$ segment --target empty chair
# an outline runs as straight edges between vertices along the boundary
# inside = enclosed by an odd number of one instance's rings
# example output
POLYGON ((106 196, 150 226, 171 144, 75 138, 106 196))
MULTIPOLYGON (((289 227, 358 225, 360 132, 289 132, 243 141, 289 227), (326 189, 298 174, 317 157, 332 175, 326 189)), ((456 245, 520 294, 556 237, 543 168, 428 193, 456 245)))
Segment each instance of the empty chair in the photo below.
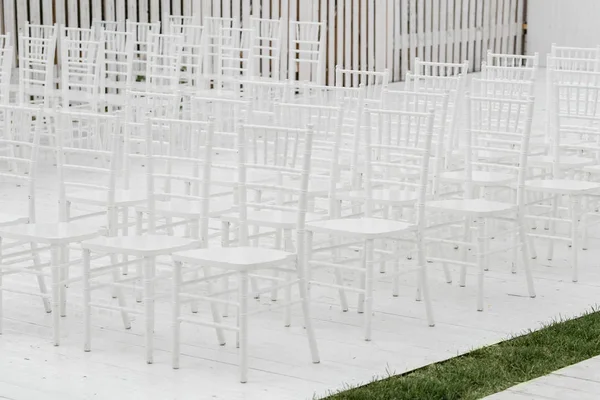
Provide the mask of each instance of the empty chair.
POLYGON ((238 247, 219 248, 213 247, 175 253, 173 257, 175 267, 173 283, 174 302, 173 317, 173 368, 179 368, 180 348, 180 325, 184 322, 214 328, 218 331, 227 329, 237 332, 239 352, 240 382, 246 382, 248 371, 248 351, 251 333, 248 322, 250 316, 249 301, 252 297, 272 291, 274 281, 285 293, 285 300, 279 306, 284 308, 284 324, 289 327, 291 320, 291 306, 298 302, 302 304, 304 326, 308 337, 312 361, 318 364, 319 356, 311 320, 306 288, 304 250, 304 231, 306 211, 306 192, 311 165, 312 139, 312 128, 300 129, 254 126, 241 124, 238 139, 238 178, 239 242, 238 247), (295 215, 296 227, 296 248, 285 251, 270 248, 248 247, 248 227, 252 220, 247 217, 253 207, 276 214, 287 212, 295 215), (213 316, 213 322, 181 316, 182 303, 190 301, 205 301, 210 304, 231 304, 238 309, 238 323, 234 325, 225 324, 213 316), (209 286, 207 296, 196 295, 191 291, 200 284, 209 282, 215 278, 234 277, 237 282, 237 300, 224 302, 209 286), (286 184, 271 180, 264 184, 247 181, 247 174, 255 170, 277 176, 296 177, 286 184), (284 194, 291 199, 287 204, 251 201, 249 193, 257 190, 268 192, 269 197, 281 198, 284 194), (183 272, 191 268, 202 268, 205 272, 205 279, 184 280, 183 272), (265 163, 254 155, 255 147, 269 150, 269 161, 265 163), (286 153, 291 149, 297 149, 299 156, 296 164, 286 153), (279 270, 285 276, 276 278, 271 275, 262 276, 262 272, 279 270), (299 299, 294 301, 291 296, 292 287, 298 287, 299 299), (257 281, 270 283, 264 288, 259 287, 257 281), (220 271, 213 279, 211 269, 220 271), (251 277, 255 284, 249 288, 251 277))
POLYGON ((288 68, 288 79, 292 81, 309 81, 321 85, 325 84, 326 41, 326 22, 290 21, 289 25, 288 46, 289 59, 288 68))
POLYGON ((254 31, 253 43, 251 47, 252 57, 254 63, 252 71, 253 73, 252 78, 271 78, 278 81, 280 80, 281 59, 281 51, 284 38, 284 25, 281 19, 251 18, 251 24, 254 31))
POLYGON ((160 34, 160 22, 151 23, 137 22, 126 20, 126 31, 131 33, 133 37, 132 79, 135 84, 134 86, 143 86, 147 67, 147 56, 150 45, 150 34, 160 34))

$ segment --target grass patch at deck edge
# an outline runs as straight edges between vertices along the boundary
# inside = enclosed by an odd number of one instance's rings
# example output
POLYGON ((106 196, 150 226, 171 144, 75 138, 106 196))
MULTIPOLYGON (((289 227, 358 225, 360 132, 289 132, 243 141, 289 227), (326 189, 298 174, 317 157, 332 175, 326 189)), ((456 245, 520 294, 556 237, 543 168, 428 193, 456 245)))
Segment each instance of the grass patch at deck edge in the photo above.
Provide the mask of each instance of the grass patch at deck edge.
POLYGON ((361 386, 330 394, 326 399, 331 400, 469 400, 479 399, 504 390, 517 384, 531 380, 568 366, 588 359, 600 354, 600 308, 596 306, 581 316, 571 319, 558 318, 552 322, 542 325, 540 329, 525 331, 499 343, 474 350, 456 357, 361 386))

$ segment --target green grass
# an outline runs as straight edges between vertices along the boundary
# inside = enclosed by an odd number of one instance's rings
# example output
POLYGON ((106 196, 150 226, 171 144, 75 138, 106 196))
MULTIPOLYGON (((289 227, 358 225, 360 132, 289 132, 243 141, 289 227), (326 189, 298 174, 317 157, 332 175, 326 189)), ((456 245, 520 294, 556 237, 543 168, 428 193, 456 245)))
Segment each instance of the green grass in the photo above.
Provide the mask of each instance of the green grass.
POLYGON ((426 400, 479 399, 506 389, 517 384, 548 374, 554 371, 595 356, 600 355, 600 313, 597 308, 578 318, 567 320, 561 319, 544 326, 539 330, 526 332, 498 344, 478 349, 454 358, 399 375, 394 376, 359 387, 339 392, 326 398, 329 400, 426 400))

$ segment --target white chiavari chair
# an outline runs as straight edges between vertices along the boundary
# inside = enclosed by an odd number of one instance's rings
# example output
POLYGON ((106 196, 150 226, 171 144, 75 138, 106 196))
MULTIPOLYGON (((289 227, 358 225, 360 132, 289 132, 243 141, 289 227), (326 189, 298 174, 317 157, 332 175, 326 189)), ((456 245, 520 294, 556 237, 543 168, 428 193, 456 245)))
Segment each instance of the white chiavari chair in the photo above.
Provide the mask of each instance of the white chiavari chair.
MULTIPOLYGON (((79 264, 81 260, 71 260, 69 248, 75 244, 102 235, 111 229, 111 224, 102 219, 83 222, 74 221, 68 214, 67 201, 71 194, 85 190, 101 193, 111 222, 111 212, 114 208, 114 183, 116 179, 118 144, 120 139, 118 118, 114 116, 95 114, 71 110, 60 110, 56 112, 45 111, 45 119, 52 120, 45 123, 55 126, 53 133, 56 137, 56 148, 58 179, 58 194, 59 204, 58 223, 31 223, 4 227, 0 227, 0 237, 41 245, 50 248, 50 262, 43 265, 50 270, 52 292, 51 305, 53 317, 53 342, 56 347, 60 342, 60 316, 66 316, 66 289, 69 283, 80 278, 69 278, 69 266, 79 264), (110 150, 102 150, 82 148, 81 143, 73 140, 73 127, 79 125, 84 120, 88 120, 87 126, 94 126, 105 131, 111 143, 110 150)), ((120 302, 124 299, 118 289, 116 294, 120 302)), ((127 316, 123 314, 123 323, 128 324, 127 316)))
POLYGON ((237 18, 213 17, 204 17, 203 22, 203 29, 202 42, 203 40, 202 74, 204 81, 203 90, 209 90, 215 84, 219 73, 219 59, 221 51, 220 47, 223 40, 222 35, 231 31, 231 29, 239 29, 239 22, 237 18))
POLYGON ((102 62, 102 68, 100 76, 100 93, 109 112, 114 112, 123 108, 126 100, 126 90, 132 86, 134 78, 133 73, 133 60, 134 46, 133 33, 109 30, 102 32, 102 41, 104 58, 102 62))
POLYGON ((283 128, 275 126, 255 126, 242 124, 239 131, 238 146, 239 246, 225 248, 211 247, 173 254, 175 269, 173 284, 174 302, 173 325, 173 368, 179 368, 180 340, 180 326, 182 322, 236 331, 239 350, 240 382, 247 382, 249 335, 248 321, 250 313, 249 298, 272 291, 272 281, 277 281, 277 287, 285 291, 285 301, 277 305, 284 308, 284 322, 287 327, 291 324, 291 304, 302 303, 304 325, 308 338, 312 361, 318 364, 319 356, 311 320, 306 287, 304 253, 304 230, 306 215, 306 194, 311 165, 312 143, 312 130, 310 126, 306 129, 283 128), (234 326, 222 324, 218 318, 211 322, 181 316, 181 303, 192 300, 204 301, 223 305, 224 301, 210 291, 206 296, 195 295, 191 290, 195 285, 223 276, 236 276, 238 297, 236 301, 226 301, 225 304, 233 304, 238 310, 238 323, 234 326), (288 213, 294 215, 296 234, 296 249, 285 251, 274 249, 248 246, 248 226, 252 224, 251 209, 256 207, 275 214, 288 213), (265 184, 250 182, 245 178, 250 170, 272 173, 276 178, 282 174, 297 176, 288 185, 272 180, 265 184), (200 267, 221 270, 219 274, 195 280, 184 280, 182 273, 184 267, 200 267), (248 200, 250 192, 255 190, 268 191, 275 200, 285 195, 295 198, 288 203, 272 202, 257 203, 248 200), (250 280, 270 282, 266 288, 255 287, 249 288, 250 280), (284 273, 284 277, 263 276, 260 272, 276 270, 284 273), (300 300, 292 300, 291 287, 298 287, 300 300), (268 155, 255 155, 258 149, 268 150, 268 155), (296 151, 299 157, 289 158, 289 151, 296 151), (270 162, 264 162, 262 157, 268 157, 270 162))
POLYGON ((211 179, 205 175, 212 151, 212 136, 215 128, 212 123, 154 118, 147 117, 145 128, 145 138, 146 198, 147 230, 143 233, 140 224, 135 235, 120 236, 115 234, 82 242, 83 257, 84 351, 91 351, 91 308, 119 311, 125 319, 131 314, 141 315, 144 321, 144 332, 146 356, 146 363, 153 363, 154 347, 153 343, 155 318, 156 280, 161 277, 156 274, 158 256, 167 256, 174 252, 193 249, 201 245, 201 238, 185 238, 177 236, 160 234, 158 230, 167 226, 157 226, 157 203, 161 200, 186 199, 198 202, 202 214, 193 220, 192 236, 199 236, 207 222, 206 210, 208 198, 204 189, 207 184, 202 182, 211 179), (127 307, 124 301, 116 306, 92 300, 92 291, 107 286, 117 289, 140 281, 143 283, 143 310, 127 307), (135 276, 122 277, 115 279, 124 262, 116 262, 117 255, 132 257, 137 269, 135 276), (94 268, 91 263, 92 254, 112 255, 110 264, 94 268), (113 282, 104 282, 96 279, 109 273, 113 274, 113 282), (199 192, 188 190, 190 181, 199 184, 199 192), (160 183, 167 183, 166 187, 160 183))
POLYGON ((55 65, 54 63, 58 37, 58 25, 32 25, 26 22, 24 29, 19 33, 19 87, 17 99, 19 104, 42 104, 46 107, 51 107, 53 104, 56 86, 54 81, 55 77, 55 65))
MULTIPOLYGON (((429 201, 425 204, 429 215, 435 222, 428 227, 428 243, 461 246, 464 250, 460 258, 440 256, 428 257, 429 261, 460 266, 460 286, 466 286, 466 267, 476 268, 478 281, 477 310, 484 311, 484 277, 491 254, 512 251, 513 263, 517 263, 517 249, 521 249, 529 297, 535 297, 532 274, 530 269, 524 222, 525 201, 524 193, 533 109, 533 102, 532 98, 520 99, 482 97, 467 95, 467 128, 465 132, 465 163, 463 188, 464 192, 462 198, 458 198, 429 201), (509 188, 516 181, 516 196, 501 197, 499 191, 494 199, 481 197, 477 190, 488 183, 479 184, 474 178, 480 170, 490 173, 512 174, 513 179, 509 182, 503 182, 509 188), (463 224, 464 232, 462 239, 445 235, 438 233, 451 224, 463 224), (490 238, 487 225, 492 221, 498 221, 498 225, 505 224, 494 231, 495 243, 499 247, 490 249, 490 238), (465 253, 469 245, 476 249, 475 261, 468 260, 465 253), (505 163, 501 157, 487 157, 492 153, 502 154, 515 162, 505 163), (471 242, 472 235, 471 226, 474 220, 477 233, 476 244, 471 242), (435 213, 443 213, 449 220, 441 222, 434 219, 435 213), (507 244, 499 240, 506 235, 510 236, 507 244), (480 156, 483 150, 486 157, 480 156)), ((501 182, 495 186, 502 186, 501 182)))
POLYGON ((281 51, 284 38, 284 25, 281 19, 253 18, 251 20, 251 26, 255 33, 251 47, 252 58, 254 64, 252 70, 253 73, 252 78, 259 78, 272 79, 276 81, 280 81, 281 57, 281 51))
POLYGON ((133 49, 132 72, 132 78, 135 89, 139 86, 143 88, 147 69, 147 57, 150 45, 150 34, 160 34, 160 22, 147 23, 128 20, 126 22, 126 31, 131 33, 133 37, 133 49))
POLYGON ((288 48, 289 57, 288 64, 288 79, 292 81, 309 81, 321 85, 325 85, 326 39, 326 22, 289 21, 288 48))
MULTIPOLYGON (((428 173, 433 133, 434 114, 432 110, 426 113, 394 110, 374 110, 366 109, 365 130, 362 136, 365 164, 363 211, 349 218, 338 218, 307 223, 307 257, 309 269, 310 286, 337 289, 340 295, 342 310, 347 312, 348 306, 345 291, 358 292, 358 313, 364 313, 364 338, 371 341, 375 272, 375 264, 395 260, 395 270, 389 275, 395 276, 413 270, 419 270, 418 289, 423 292, 428 323, 432 327, 434 322, 426 275, 427 265, 424 256, 423 230, 425 222, 424 206, 430 177, 428 173), (313 237, 319 233, 342 239, 334 242, 334 247, 352 248, 358 245, 360 257, 353 256, 346 259, 335 258, 331 260, 319 258, 319 253, 332 251, 330 246, 313 248, 313 237), (414 268, 404 268, 400 271, 400 259, 405 258, 400 253, 399 246, 381 248, 376 245, 388 241, 408 241, 416 244, 417 264, 414 268), (403 207, 402 198, 413 197, 414 212, 408 219, 405 213, 401 219, 396 207, 403 207), (335 275, 335 284, 316 277, 316 268, 333 268, 335 275), (351 271, 360 278, 352 286, 345 283, 341 271, 351 271), (383 186, 397 194, 397 198, 381 198, 377 193, 383 186), (388 219, 384 209, 393 208, 393 217, 388 219)), ((330 196, 335 199, 337 189, 332 182, 330 196)), ((339 151, 332 159, 332 164, 339 162, 339 151)), ((331 215, 337 214, 333 209, 331 215)), ((340 254, 334 251, 333 256, 340 254)), ((311 294, 317 290, 313 288, 311 294)))

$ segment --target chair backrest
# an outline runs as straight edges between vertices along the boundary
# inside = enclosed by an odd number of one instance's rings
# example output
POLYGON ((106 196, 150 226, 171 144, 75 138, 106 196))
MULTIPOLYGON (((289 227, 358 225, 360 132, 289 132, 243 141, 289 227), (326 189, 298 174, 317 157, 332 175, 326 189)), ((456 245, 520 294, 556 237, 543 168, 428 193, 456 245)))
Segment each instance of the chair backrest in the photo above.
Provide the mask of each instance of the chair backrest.
POLYGON ((288 79, 292 81, 309 81, 321 85, 325 84, 326 41, 326 22, 289 21, 288 50, 289 57, 288 70, 288 79))
POLYGON ((51 106, 52 95, 55 88, 54 79, 54 75, 55 67, 54 63, 58 34, 58 30, 57 25, 48 26, 40 25, 31 25, 27 22, 18 39, 19 43, 19 83, 18 100, 19 104, 40 103, 47 107, 51 106))
POLYGON ((423 61, 418 57, 414 59, 414 66, 411 72, 416 76, 436 76, 440 77, 459 76, 466 76, 469 68, 469 62, 466 60, 461 63, 430 62, 423 61))
POLYGON ((429 161, 431 150, 433 134, 434 114, 433 110, 425 113, 390 110, 377 110, 367 109, 365 119, 364 147, 365 155, 365 175, 364 179, 365 199, 364 217, 372 217, 378 204, 374 193, 374 189, 383 187, 394 192, 409 192, 416 193, 417 201, 417 209, 415 223, 421 226, 424 222, 424 204, 426 200, 429 177, 429 161))
POLYGON ((432 109, 434 113, 433 133, 430 156, 432 166, 430 169, 432 183, 429 187, 432 194, 436 197, 440 192, 440 176, 443 171, 445 164, 445 137, 448 127, 448 111, 450 92, 441 93, 418 91, 396 91, 386 90, 383 94, 382 108, 389 110, 395 110, 407 112, 429 113, 432 109))
POLYGON ((222 28, 221 32, 219 46, 217 80, 217 90, 233 91, 239 93, 241 89, 240 79, 247 79, 253 75, 252 45, 254 40, 254 30, 250 29, 234 28, 222 28))
POLYGON ((10 104, 10 90, 11 84, 13 63, 14 57, 14 53, 12 45, 8 45, 9 41, 6 41, 7 46, 0 47, 0 104, 10 104))
POLYGON ((471 94, 480 97, 496 97, 523 98, 523 96, 532 96, 534 93, 535 85, 533 81, 527 80, 523 80, 501 79, 503 80, 485 78, 479 79, 473 78, 471 81, 471 94))
POLYGON ((180 35, 167 35, 150 33, 149 38, 149 43, 146 63, 145 82, 146 90, 151 92, 166 90, 172 93, 179 89, 179 85, 181 69, 181 52, 183 45, 183 37, 180 35))
POLYGON ((474 189, 472 175, 474 170, 509 173, 515 175, 518 190, 517 203, 523 205, 523 190, 529 153, 529 143, 533 113, 533 98, 525 97, 518 99, 502 97, 491 97, 473 96, 467 93, 467 124, 465 132, 465 197, 472 198, 474 189))
POLYGON ((102 32, 121 32, 125 31, 125 26, 122 26, 120 22, 116 21, 108 21, 104 20, 94 19, 92 22, 92 28, 95 32, 96 36, 96 40, 101 41, 103 40, 102 32))
POLYGON ((261 121, 265 123, 272 121, 275 116, 275 106, 276 102, 284 101, 290 97, 291 86, 288 81, 283 81, 256 79, 249 79, 239 81, 242 91, 241 95, 244 100, 251 102, 252 108, 252 113, 249 122, 254 123, 261 121))
POLYGON ((484 62, 481 68, 482 76, 484 79, 495 80, 529 81, 535 82, 537 76, 538 68, 533 68, 516 66, 514 67, 494 66, 490 66, 484 62))
POLYGON ((237 18, 214 17, 204 17, 203 24, 204 29, 203 30, 203 74, 209 79, 216 77, 219 72, 218 62, 220 53, 221 52, 220 48, 222 40, 223 28, 239 28, 239 23, 237 18))
POLYGON ((460 102, 465 89, 465 79, 463 75, 455 76, 437 76, 415 75, 407 72, 405 89, 409 91, 420 91, 418 92, 449 94, 448 103, 448 110, 446 116, 447 121, 446 124, 444 149, 446 150, 446 161, 450 161, 452 150, 456 148, 459 144, 460 138, 457 133, 458 129, 458 118, 460 110, 460 102))
POLYGON ((133 46, 133 61, 132 65, 133 69, 133 80, 135 82, 145 79, 147 56, 150 45, 150 35, 160 33, 160 22, 149 23, 126 20, 126 31, 132 33, 134 45, 133 46))
POLYGON ((549 55, 553 57, 563 58, 580 59, 600 60, 600 45, 595 47, 585 48, 579 47, 557 46, 554 42, 551 46, 551 49, 549 55))
POLYGON ((551 146, 554 166, 553 171, 554 176, 558 178, 563 172, 559 167, 562 153, 569 151, 579 154, 583 151, 590 152, 596 159, 600 150, 600 85, 590 86, 585 86, 573 84, 556 83, 552 87, 552 109, 550 115, 552 116, 551 129, 551 146))
POLYGON ((191 25, 195 25, 197 22, 195 16, 169 15, 164 15, 162 22, 162 34, 184 34, 184 27, 191 25))
POLYGON ((105 100, 110 111, 122 108, 126 99, 126 90, 131 87, 134 78, 133 73, 133 47, 134 49, 133 34, 130 32, 112 31, 102 31, 103 39, 101 42, 104 56, 100 76, 100 94, 105 100))
POLYGON ((27 191, 28 201, 28 215, 30 223, 34 223, 36 218, 35 208, 36 196, 36 180, 40 141, 44 118, 41 107, 37 108, 25 106, 12 106, 0 104, 0 113, 3 123, 3 128, 0 134, 0 186, 16 183, 27 191))
POLYGON ((343 69, 339 66, 336 66, 335 81, 335 87, 357 87, 361 85, 365 86, 366 93, 365 93, 367 104, 372 107, 376 105, 371 103, 374 101, 377 102, 381 101, 383 91, 387 89, 389 82, 389 72, 387 69, 383 72, 352 70, 343 69))
POLYGON ((97 111, 99 103, 99 94, 100 78, 104 56, 102 43, 96 40, 94 29, 74 28, 67 28, 61 25, 61 84, 62 106, 67 107, 73 106, 84 107, 89 111, 97 111))
POLYGON ((205 80, 202 73, 202 69, 204 56, 204 49, 203 36, 204 28, 200 25, 172 25, 171 30, 171 35, 178 34, 183 35, 183 41, 181 51, 181 57, 180 61, 181 65, 180 80, 181 84, 188 87, 193 91, 207 88, 204 84, 205 80))
POLYGON ((486 62, 488 66, 501 67, 512 67, 533 68, 537 68, 539 65, 539 53, 535 53, 532 55, 527 55, 505 54, 493 53, 488 49, 486 57, 486 62))
POLYGON ((121 137, 120 122, 119 117, 112 115, 63 109, 57 111, 55 116, 56 124, 56 146, 59 193, 59 222, 67 222, 67 200, 69 196, 82 191, 97 193, 99 197, 105 199, 110 221, 114 222, 116 217, 115 202, 115 189, 117 179, 121 137), (98 149, 95 138, 103 138, 107 144, 104 149, 98 149))
POLYGON ((248 245, 248 210, 252 209, 261 211, 282 212, 295 212, 297 216, 296 234, 297 234, 296 249, 299 255, 302 250, 307 207, 307 193, 311 166, 312 144, 312 126, 303 129, 287 128, 275 126, 251 125, 241 123, 238 138, 238 183, 239 241, 240 245, 248 245), (248 191, 259 191, 263 194, 262 198, 273 198, 277 201, 253 202, 249 201, 248 191), (247 180, 247 174, 259 171, 261 175, 271 175, 271 179, 266 179, 255 182, 247 180))
POLYGON ((284 25, 280 19, 251 18, 251 26, 255 33, 253 38, 252 49, 252 57, 254 61, 253 70, 253 76, 267 78, 280 79, 281 51, 284 38, 284 25))
POLYGON ((192 233, 192 237, 200 239, 205 248, 208 244, 208 228, 211 193, 214 122, 176 119, 152 118, 146 118, 146 146, 148 150, 145 156, 147 173, 148 228, 150 233, 156 232, 156 204, 160 201, 167 201, 176 204, 183 201, 196 205, 201 212, 199 220, 192 233))

